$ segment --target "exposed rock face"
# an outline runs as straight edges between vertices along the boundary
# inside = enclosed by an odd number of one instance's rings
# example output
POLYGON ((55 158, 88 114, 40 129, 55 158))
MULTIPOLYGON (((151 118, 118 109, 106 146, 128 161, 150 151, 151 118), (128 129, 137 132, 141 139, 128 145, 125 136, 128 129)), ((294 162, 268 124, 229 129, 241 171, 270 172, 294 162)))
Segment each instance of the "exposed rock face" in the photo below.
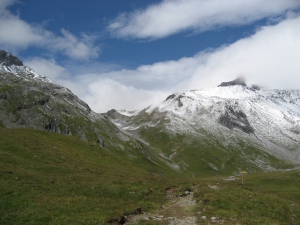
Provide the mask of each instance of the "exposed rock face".
POLYGON ((241 130, 246 133, 254 133, 254 129, 251 126, 249 122, 245 113, 239 110, 234 110, 232 106, 226 106, 226 109, 225 113, 221 116, 220 117, 218 122, 222 125, 230 129, 237 128, 241 130))
POLYGON ((165 102, 166 101, 167 101, 174 98, 176 95, 174 94, 170 95, 166 98, 165 102))
POLYGON ((223 82, 219 85, 217 86, 219 87, 223 87, 230 86, 239 85, 246 86, 245 79, 242 77, 240 77, 232 81, 227 82, 223 82))
MULTIPOLYGON (((180 100, 185 97, 181 95, 180 95, 176 98, 177 104, 178 102, 178 107, 182 107, 183 105, 182 101, 180 100)), ((171 94, 173 95, 168 96, 165 101, 167 101, 171 99, 173 99, 177 96, 175 94, 171 94)))
POLYGON ((0 65, 7 66, 15 65, 18 66, 23 66, 22 60, 21 62, 17 57, 16 57, 9 53, 3 50, 0 50, 0 65))

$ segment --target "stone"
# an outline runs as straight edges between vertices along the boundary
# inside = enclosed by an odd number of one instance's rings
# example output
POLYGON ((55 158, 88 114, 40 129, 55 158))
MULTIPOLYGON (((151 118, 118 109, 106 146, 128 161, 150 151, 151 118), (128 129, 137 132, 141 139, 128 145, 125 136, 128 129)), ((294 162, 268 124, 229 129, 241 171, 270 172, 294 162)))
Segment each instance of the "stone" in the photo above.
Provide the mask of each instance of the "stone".
POLYGON ((163 219, 161 218, 156 218, 153 220, 160 221, 163 219))
POLYGON ((125 224, 126 223, 128 219, 127 216, 125 216, 125 215, 121 217, 119 223, 121 224, 125 224))
POLYGON ((136 209, 135 210, 133 214, 142 214, 142 209, 143 208, 139 207, 136 209))

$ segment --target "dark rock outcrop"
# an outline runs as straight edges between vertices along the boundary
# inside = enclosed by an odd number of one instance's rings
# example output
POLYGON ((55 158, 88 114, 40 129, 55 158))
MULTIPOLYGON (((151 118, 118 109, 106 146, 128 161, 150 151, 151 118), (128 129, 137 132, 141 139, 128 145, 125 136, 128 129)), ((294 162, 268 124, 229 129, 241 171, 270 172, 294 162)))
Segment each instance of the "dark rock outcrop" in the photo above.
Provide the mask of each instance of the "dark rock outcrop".
POLYGON ((245 79, 242 77, 238 77, 238 78, 232 81, 227 82, 223 82, 219 85, 217 86, 220 87, 224 87, 237 85, 246 86, 245 79))
POLYGON ((166 98, 165 102, 166 101, 167 101, 174 98, 176 95, 174 94, 170 95, 166 98))
MULTIPOLYGON (((182 107, 183 105, 182 101, 180 100, 185 97, 183 95, 179 95, 175 100, 177 101, 178 105, 178 107, 182 107)), ((176 98, 175 97, 177 96, 174 94, 170 95, 166 98, 165 102, 166 101, 176 98)))
POLYGON ((178 103, 178 107, 182 107, 183 105, 182 101, 180 100, 185 96, 179 95, 176 99, 176 100, 178 103))
POLYGON ((0 65, 9 66, 14 65, 19 66, 23 66, 23 65, 22 61, 18 59, 18 58, 7 52, 3 50, 0 50, 0 65))
POLYGON ((219 120, 218 121, 220 124, 230 129, 234 129, 235 128, 239 129, 244 132, 249 134, 250 133, 254 133, 254 129, 251 126, 249 122, 245 113, 239 110, 235 110, 232 106, 226 106, 226 110, 224 114, 220 116, 219 120))

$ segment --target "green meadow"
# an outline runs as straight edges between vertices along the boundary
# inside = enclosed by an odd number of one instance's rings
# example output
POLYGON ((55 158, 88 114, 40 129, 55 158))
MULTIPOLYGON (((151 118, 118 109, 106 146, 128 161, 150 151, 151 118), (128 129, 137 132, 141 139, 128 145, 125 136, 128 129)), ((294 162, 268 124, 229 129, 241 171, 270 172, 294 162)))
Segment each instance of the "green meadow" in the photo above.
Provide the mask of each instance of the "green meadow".
MULTIPOLYGON (((243 185, 239 179, 232 181, 224 181, 230 174, 221 176, 215 173, 209 177, 204 171, 205 176, 192 177, 165 167, 159 167, 155 163, 142 159, 137 159, 130 160, 97 145, 82 141, 74 137, 30 129, 9 129, 0 127, 0 224, 107 224, 110 219, 133 213, 136 208, 140 207, 145 211, 157 211, 162 210, 161 206, 168 203, 166 188, 174 185, 178 194, 189 188, 193 190, 197 205, 191 209, 192 213, 199 216, 198 224, 209 224, 210 220, 200 219, 204 215, 208 218, 217 217, 226 224, 300 224, 300 171, 257 173, 252 173, 245 175, 246 179, 243 185)), ((165 224, 161 222, 147 221, 139 224, 165 224)))

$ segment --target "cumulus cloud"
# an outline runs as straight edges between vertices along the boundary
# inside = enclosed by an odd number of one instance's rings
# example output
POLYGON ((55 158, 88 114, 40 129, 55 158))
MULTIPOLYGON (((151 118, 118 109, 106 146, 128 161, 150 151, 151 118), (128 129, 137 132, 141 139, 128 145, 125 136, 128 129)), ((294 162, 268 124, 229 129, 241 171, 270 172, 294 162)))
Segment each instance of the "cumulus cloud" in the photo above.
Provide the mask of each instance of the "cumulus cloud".
POLYGON ((144 108, 148 106, 159 102, 167 96, 168 92, 163 90, 150 90, 140 89, 136 87, 125 85, 123 84, 108 78, 103 79, 101 78, 91 83, 87 86, 88 92, 84 95, 82 97, 95 111, 100 112, 105 112, 111 109, 115 109, 122 110, 120 109, 133 110, 140 109, 144 108))
POLYGON ((91 36, 84 34, 82 34, 80 38, 77 37, 72 34, 66 30, 65 29, 61 29, 62 36, 60 37, 52 37, 55 35, 51 34, 49 35, 50 37, 44 42, 49 44, 48 45, 51 50, 63 52, 68 56, 72 58, 84 59, 89 58, 93 58, 97 57, 100 51, 100 47, 94 46, 94 42, 96 38, 96 37, 91 35, 91 36))
POLYGON ((159 89, 172 89, 182 83, 189 79, 198 66, 199 62, 196 58, 190 57, 192 58, 183 58, 179 60, 175 61, 168 61, 155 63, 151 65, 142 65, 138 67, 134 70, 123 69, 100 73, 88 74, 84 75, 84 76, 96 79, 99 75, 103 78, 112 79, 116 81, 125 85, 137 87, 140 89, 148 90, 159 89))
POLYGON ((226 26, 237 26, 251 23, 264 18, 280 16, 289 10, 293 10, 300 7, 300 2, 296 0, 213 0, 165 0, 160 3, 150 6, 144 10, 139 10, 129 13, 122 13, 114 20, 109 24, 108 29, 114 36, 122 38, 148 38, 153 39, 162 38, 180 32, 185 31, 202 32, 226 26))
POLYGON ((41 25, 35 24, 30 24, 23 20, 17 15, 12 14, 7 8, 7 7, 16 3, 18 1, 12 0, 1 0, 0 5, 0 45, 5 48, 16 50, 25 49, 32 46, 40 47, 49 50, 53 52, 59 52, 66 55, 71 58, 78 59, 87 59, 95 57, 100 53, 100 48, 94 45, 96 36, 83 34, 79 37, 76 36, 64 29, 61 29, 61 35, 59 36, 45 29, 41 25))

